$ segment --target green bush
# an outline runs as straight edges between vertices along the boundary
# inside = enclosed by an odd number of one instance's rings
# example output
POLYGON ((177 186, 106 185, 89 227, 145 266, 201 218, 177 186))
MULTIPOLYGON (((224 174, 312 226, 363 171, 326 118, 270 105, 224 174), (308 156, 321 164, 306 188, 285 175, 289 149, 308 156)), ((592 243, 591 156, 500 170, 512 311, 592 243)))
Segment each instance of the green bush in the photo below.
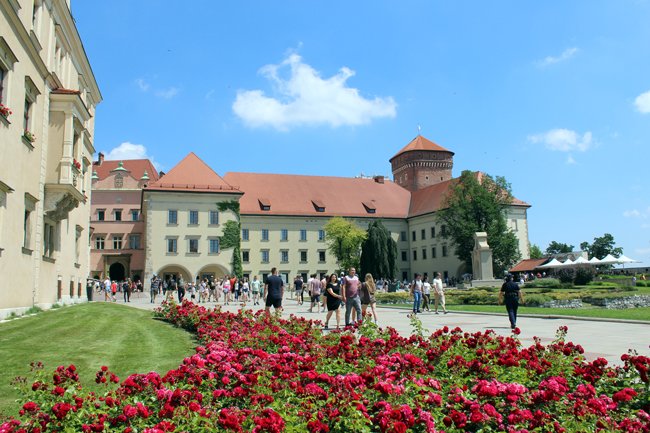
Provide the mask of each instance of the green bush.
POLYGON ((595 275, 594 270, 590 267, 580 267, 575 271, 574 284, 577 285, 586 285, 590 283, 593 279, 595 275))
POLYGON ((533 294, 525 297, 525 301, 526 301, 525 305, 532 307, 538 307, 545 303, 550 301, 554 299, 553 298, 549 296, 540 294, 533 294))
POLYGON ((390 292, 388 293, 376 293, 375 297, 378 304, 395 304, 406 303, 410 301, 410 296, 408 292, 390 292))
POLYGON ((575 275, 575 270, 571 268, 563 268, 563 269, 558 270, 557 275, 561 283, 573 283, 575 275))
POLYGON ((537 288, 560 288, 560 280, 553 278, 540 278, 526 283, 524 287, 537 288))
POLYGON ((447 303, 453 304, 474 305, 496 305, 498 302, 498 291, 489 291, 488 288, 482 288, 478 289, 472 289, 461 292, 447 292, 446 299, 447 297, 447 303))

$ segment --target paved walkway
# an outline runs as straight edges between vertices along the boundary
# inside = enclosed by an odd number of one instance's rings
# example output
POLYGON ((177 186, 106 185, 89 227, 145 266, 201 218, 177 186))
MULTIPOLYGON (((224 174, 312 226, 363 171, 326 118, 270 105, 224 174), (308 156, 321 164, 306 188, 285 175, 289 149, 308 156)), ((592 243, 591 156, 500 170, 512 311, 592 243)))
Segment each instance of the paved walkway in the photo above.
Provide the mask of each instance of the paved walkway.
MULTIPOLYGON (((532 345, 534 336, 539 337, 544 345, 554 341, 556 330, 561 326, 568 326, 568 340, 580 345, 584 348, 586 358, 590 360, 600 357, 606 358, 611 363, 621 364, 620 356, 632 348, 642 355, 650 356, 650 324, 629 323, 563 318, 547 318, 519 317, 518 324, 522 332, 519 337, 524 346, 532 345)), ((448 314, 421 313, 420 317, 425 327, 431 332, 446 325, 452 328, 457 326, 468 332, 484 331, 492 328, 498 335, 508 335, 510 331, 507 316, 452 312, 448 314)), ((409 335, 412 331, 407 310, 387 307, 378 307, 379 326, 392 326, 403 335, 409 335)), ((325 313, 308 313, 308 304, 300 306, 293 300, 285 299, 283 303, 284 308, 283 316, 287 317, 292 314, 316 320, 325 320, 325 313)), ((136 308, 151 309, 160 305, 163 297, 158 296, 156 305, 149 302, 149 293, 135 295, 129 305, 136 308)), ((232 304, 221 308, 227 311, 236 312, 241 306, 232 304)), ((247 308, 258 309, 263 306, 253 306, 249 303, 247 308)), ((335 320, 332 316, 330 327, 335 326, 335 320)), ((216 303, 207 303, 206 307, 213 307, 216 303)), ((118 303, 125 303, 118 299, 118 303)))

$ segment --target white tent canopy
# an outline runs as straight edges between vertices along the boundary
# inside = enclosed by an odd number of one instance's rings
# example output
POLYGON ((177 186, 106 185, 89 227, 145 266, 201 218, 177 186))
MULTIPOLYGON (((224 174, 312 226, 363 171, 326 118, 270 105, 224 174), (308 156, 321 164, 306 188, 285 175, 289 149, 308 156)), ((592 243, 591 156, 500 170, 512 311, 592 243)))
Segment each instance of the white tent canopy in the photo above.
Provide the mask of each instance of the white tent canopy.
POLYGON ((614 257, 612 254, 608 254, 607 256, 602 259, 600 259, 600 263, 598 263, 604 265, 611 264, 616 264, 620 263, 618 258, 614 257))
POLYGON ((569 258, 567 258, 567 260, 560 265, 564 267, 573 266, 575 264, 574 261, 569 258))
POLYGON ((592 257, 588 262, 593 265, 596 265, 601 264, 601 260, 596 257, 592 257))
POLYGON ((623 264, 630 263, 640 263, 640 261, 632 259, 624 255, 622 255, 617 259, 619 261, 617 262, 623 264))
POLYGON ((551 261, 541 266, 538 267, 541 268, 555 268, 563 266, 561 265, 563 264, 556 259, 554 257, 551 261))
POLYGON ((590 262, 582 256, 580 256, 572 263, 576 265, 585 264, 590 264, 590 262))

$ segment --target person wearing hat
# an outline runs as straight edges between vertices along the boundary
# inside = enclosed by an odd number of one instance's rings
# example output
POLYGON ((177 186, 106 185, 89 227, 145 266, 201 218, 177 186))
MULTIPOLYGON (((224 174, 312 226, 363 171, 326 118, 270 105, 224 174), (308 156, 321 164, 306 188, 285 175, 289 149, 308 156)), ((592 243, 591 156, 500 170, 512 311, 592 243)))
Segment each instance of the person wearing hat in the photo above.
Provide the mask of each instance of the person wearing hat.
POLYGON ((518 284, 513 281, 513 277, 510 273, 506 278, 505 282, 502 286, 499 295, 499 304, 505 303, 511 327, 514 331, 516 327, 518 306, 520 302, 525 303, 523 295, 518 284))

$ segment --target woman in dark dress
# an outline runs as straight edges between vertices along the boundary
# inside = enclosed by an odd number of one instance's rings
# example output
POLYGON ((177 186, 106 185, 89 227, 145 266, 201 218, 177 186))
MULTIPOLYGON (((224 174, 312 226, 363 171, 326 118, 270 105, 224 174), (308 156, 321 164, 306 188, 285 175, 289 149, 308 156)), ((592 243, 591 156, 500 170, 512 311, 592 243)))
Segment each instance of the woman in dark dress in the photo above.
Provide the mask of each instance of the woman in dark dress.
POLYGON ((326 286, 327 308, 328 311, 326 316, 325 329, 329 329, 328 323, 334 311, 336 314, 337 329, 339 329, 341 317, 340 308, 343 297, 342 298, 341 289, 337 274, 333 272, 330 276, 326 286))

